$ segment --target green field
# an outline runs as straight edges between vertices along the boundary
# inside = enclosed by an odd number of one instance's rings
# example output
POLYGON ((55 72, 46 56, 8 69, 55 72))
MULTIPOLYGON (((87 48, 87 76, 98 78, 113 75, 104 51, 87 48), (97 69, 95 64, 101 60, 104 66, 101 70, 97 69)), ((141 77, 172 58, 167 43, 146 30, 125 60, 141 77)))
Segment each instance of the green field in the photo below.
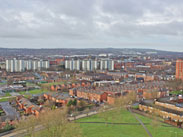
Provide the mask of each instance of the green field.
POLYGON ((14 99, 16 97, 11 97, 9 98, 2 98, 1 97, 0 102, 4 102, 14 99))
POLYGON ((0 83, 0 86, 6 85, 8 83, 0 83))
POLYGON ((12 95, 9 93, 5 93, 6 98, 7 97, 12 95))
POLYGON ((12 95, 8 92, 6 92, 4 96, 1 97, 10 97, 12 95))
MULTIPOLYGON (((80 126, 81 127, 83 132, 83 136, 88 137, 148 137, 148 135, 144 129, 141 125, 125 125, 115 124, 95 123, 81 123, 80 126)), ((105 114, 99 114, 89 117, 77 120, 77 122, 103 122, 122 123, 127 123, 131 124, 134 123, 138 123, 138 122, 133 115, 129 112, 125 110, 124 110, 120 112, 115 111, 105 112, 105 114)), ((152 122, 152 120, 146 117, 137 114, 137 115, 143 122, 148 124, 146 126, 152 135, 154 137, 179 137, 183 136, 183 130, 169 125, 158 122, 152 122)))
POLYGON ((36 86, 36 84, 28 82, 27 81, 26 86, 36 86))
POLYGON ((170 94, 180 95, 181 93, 183 96, 183 91, 171 91, 170 94))
POLYGON ((34 89, 36 90, 24 91, 19 92, 19 94, 23 95, 28 94, 40 94, 45 92, 47 92, 41 89, 34 89))
POLYGON ((67 82, 63 81, 61 82, 57 82, 45 83, 41 84, 41 86, 45 86, 48 87, 46 86, 58 85, 65 84, 67 82))

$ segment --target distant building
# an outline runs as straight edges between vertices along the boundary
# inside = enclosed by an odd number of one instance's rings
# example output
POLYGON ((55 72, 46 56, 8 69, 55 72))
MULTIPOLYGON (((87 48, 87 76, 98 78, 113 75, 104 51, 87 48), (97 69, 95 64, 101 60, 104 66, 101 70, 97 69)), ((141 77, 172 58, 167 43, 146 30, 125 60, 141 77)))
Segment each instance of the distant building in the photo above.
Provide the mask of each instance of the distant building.
POLYGON ((92 71, 97 70, 98 66, 97 64, 99 63, 95 60, 90 60, 92 59, 88 60, 83 60, 82 63, 82 70, 85 71, 92 71))
POLYGON ((100 70, 108 70, 113 71, 114 69, 114 61, 109 59, 104 59, 106 60, 100 60, 100 70))
POLYGON ((50 67, 49 62, 50 61, 36 60, 18 60, 14 58, 15 59, 7 60, 6 61, 6 71, 9 72, 23 72, 27 70, 32 70, 36 71, 37 70, 48 69, 50 67))
POLYGON ((87 60, 82 60, 82 70, 86 71, 87 69, 87 64, 88 66, 87 60))
POLYGON ((27 70, 32 70, 32 61, 31 60, 27 60, 26 62, 25 60, 25 65, 27 70))
POLYGON ((176 79, 180 79, 183 80, 183 60, 180 59, 176 61, 176 79))
POLYGON ((74 59, 70 60, 65 60, 65 69, 72 70, 70 71, 78 70, 79 72, 80 68, 80 62, 82 61, 78 60, 72 60, 74 59))
POLYGON ((34 68, 32 68, 34 71, 38 69, 38 62, 39 61, 35 60, 33 61, 32 62, 32 67, 34 68))
POLYGON ((65 60, 65 69, 72 70, 70 71, 77 70, 90 71, 94 71, 98 69, 103 70, 108 70, 113 71, 114 69, 114 61, 109 59, 103 60, 98 61, 98 60, 87 59, 81 60, 75 60, 71 59, 73 60, 65 60), (99 64, 101 65, 98 65, 99 64))
POLYGON ((6 60, 6 71, 11 72, 11 61, 10 60, 6 60))

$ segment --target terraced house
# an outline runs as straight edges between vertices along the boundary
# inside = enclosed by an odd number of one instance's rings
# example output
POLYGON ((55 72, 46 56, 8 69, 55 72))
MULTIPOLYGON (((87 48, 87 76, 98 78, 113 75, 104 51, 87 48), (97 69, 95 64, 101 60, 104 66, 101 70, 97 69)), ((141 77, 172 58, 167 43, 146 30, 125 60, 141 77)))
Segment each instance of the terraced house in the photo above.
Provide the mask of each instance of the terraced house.
POLYGON ((174 101, 162 101, 162 99, 160 100, 154 101, 150 100, 146 100, 140 103, 139 105, 139 109, 142 111, 153 114, 154 113, 158 115, 164 119, 165 121, 166 122, 173 125, 180 127, 182 127, 183 125, 182 126, 183 120, 183 108, 182 104, 176 103, 174 99, 174 101))
POLYGON ((110 104, 113 104, 114 103, 116 98, 120 96, 122 94, 119 92, 114 92, 118 90, 113 89, 115 90, 110 90, 110 88, 108 89, 103 87, 97 88, 91 87, 85 88, 79 87, 81 88, 77 88, 71 89, 69 91, 69 95, 72 96, 77 96, 79 98, 85 99, 95 102, 99 102, 99 103, 103 102, 107 102, 110 104), (108 98, 109 98, 109 102, 108 102, 108 98))
POLYGON ((86 87, 92 85, 88 82, 80 82, 82 83, 77 83, 67 84, 53 85, 52 85, 50 89, 53 91, 60 91, 65 88, 68 89, 80 87, 86 87))
POLYGON ((23 97, 17 97, 16 100, 16 102, 19 107, 19 109, 21 109, 25 111, 23 112, 27 115, 34 114, 32 115, 39 116, 41 109, 42 108, 37 105, 31 102, 27 99, 23 97))
POLYGON ((62 106, 67 104, 69 99, 69 95, 68 94, 60 93, 44 93, 43 96, 45 100, 49 100, 54 102, 58 105, 56 106, 62 106))

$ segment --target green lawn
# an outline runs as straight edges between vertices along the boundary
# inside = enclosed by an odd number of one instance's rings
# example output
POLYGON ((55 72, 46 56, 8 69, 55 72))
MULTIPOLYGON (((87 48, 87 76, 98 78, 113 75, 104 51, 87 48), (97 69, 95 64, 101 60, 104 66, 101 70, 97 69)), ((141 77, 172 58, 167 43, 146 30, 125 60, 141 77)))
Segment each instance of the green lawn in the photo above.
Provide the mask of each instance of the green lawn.
POLYGON ((39 89, 34 89, 36 90, 24 91, 19 92, 19 94, 24 95, 27 93, 30 94, 38 94, 46 92, 45 90, 39 89))
POLYGON ((9 93, 5 93, 6 98, 7 97, 12 95, 9 93))
POLYGON ((6 85, 8 83, 0 83, 0 87, 2 85, 6 85))
POLYGON ((26 86, 36 86, 36 84, 28 82, 27 81, 26 86))
POLYGON ((65 82, 67 81, 63 81, 61 82, 57 82, 45 83, 41 84, 42 86, 46 86, 59 85, 67 83, 65 82))
POLYGON ((15 98, 16 97, 11 97, 9 98, 4 98, 0 99, 0 102, 5 102, 15 98))
POLYGON ((174 94, 177 95, 182 94, 183 96, 183 91, 171 91, 170 94, 174 94))
MULTIPOLYGON (((82 128, 83 132, 83 136, 88 137, 148 137, 147 133, 145 131, 141 125, 123 125, 105 124, 81 123, 80 126, 82 128)), ((138 123, 138 122, 131 113, 125 110, 124 110, 120 112, 115 111, 105 112, 105 114, 99 114, 89 117, 77 120, 77 122, 104 122, 123 123, 138 123)), ((183 136, 183 130, 179 129, 175 127, 169 126, 171 125, 164 124, 157 122, 152 122, 152 120, 143 116, 139 115, 137 115, 144 123, 148 123, 147 127, 150 132, 153 136, 154 137, 179 137, 183 136)))
POLYGON ((8 92, 7 91, 3 97, 8 97, 12 95, 8 92))

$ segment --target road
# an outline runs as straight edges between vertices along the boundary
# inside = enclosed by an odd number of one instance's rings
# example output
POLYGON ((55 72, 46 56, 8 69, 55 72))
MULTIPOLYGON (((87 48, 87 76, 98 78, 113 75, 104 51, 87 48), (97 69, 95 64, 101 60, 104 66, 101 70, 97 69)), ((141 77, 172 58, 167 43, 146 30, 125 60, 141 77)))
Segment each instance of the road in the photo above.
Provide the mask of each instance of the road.
POLYGON ((18 114, 15 108, 12 107, 9 103, 10 102, 0 102, 0 105, 4 111, 5 111, 6 115, 11 116, 18 116, 18 114))

